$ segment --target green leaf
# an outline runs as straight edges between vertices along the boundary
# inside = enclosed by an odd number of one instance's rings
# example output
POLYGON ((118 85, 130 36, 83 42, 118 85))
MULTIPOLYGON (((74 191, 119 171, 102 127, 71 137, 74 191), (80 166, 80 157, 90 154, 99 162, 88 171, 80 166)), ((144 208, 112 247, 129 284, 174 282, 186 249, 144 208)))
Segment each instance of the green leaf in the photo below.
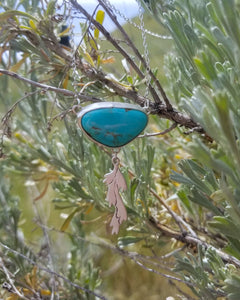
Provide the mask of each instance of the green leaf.
POLYGON ((212 171, 208 171, 206 175, 204 177, 204 181, 210 185, 212 185, 210 186, 214 189, 212 190, 217 190, 218 188, 218 183, 215 175, 213 171, 211 170, 212 171))
MULTIPOLYGON (((199 174, 199 170, 201 169, 197 168, 197 167, 195 163, 190 163, 191 160, 181 160, 181 162, 180 161, 179 166, 184 173, 190 181, 192 185, 194 185, 203 192, 207 194, 211 194, 211 190, 210 189, 203 181, 199 175, 202 173, 199 174)), ((202 171, 202 170, 200 171, 201 173, 202 171)))
POLYGON ((177 194, 179 198, 188 210, 192 213, 193 213, 193 211, 189 200, 185 191, 182 189, 183 190, 179 190, 177 193, 177 194))
POLYGON ((127 236, 123 237, 118 238, 118 246, 121 248, 125 248, 123 247, 128 246, 134 244, 135 244, 140 241, 143 240, 143 237, 142 237, 127 236))
POLYGON ((135 192, 139 184, 139 180, 136 178, 135 178, 131 181, 130 186, 130 195, 131 203, 134 207, 135 193, 135 192))
POLYGON ((235 238, 228 237, 230 243, 224 248, 224 251, 229 254, 235 257, 240 260, 240 243, 239 238, 237 239, 233 239, 235 238))
POLYGON ((239 47, 240 47, 240 40, 239 21, 239 16, 237 12, 236 3, 234 0, 230 0, 226 1, 227 0, 222 0, 221 2, 222 6, 222 10, 225 18, 228 32, 236 41, 239 47))
POLYGON ((234 274, 230 276, 232 277, 226 279, 224 283, 225 284, 224 289, 228 294, 227 297, 230 300, 239 300, 240 298, 240 279, 239 275, 235 274, 234 274))
POLYGON ((220 19, 217 14, 217 11, 220 11, 216 9, 216 5, 214 8, 213 1, 210 2, 209 1, 206 5, 208 11, 210 15, 212 20, 214 21, 217 26, 223 30, 223 26, 220 19))
POLYGON ((82 199, 89 200, 93 198, 83 190, 79 182, 76 178, 74 178, 69 182, 69 186, 73 187, 76 191, 78 196, 82 198, 82 199))
POLYGON ((188 38, 191 42, 191 43, 196 44, 194 45, 198 48, 201 48, 201 43, 197 35, 191 27, 187 24, 185 24, 184 27, 184 31, 188 38))
POLYGON ((188 162, 188 163, 191 168, 194 172, 204 176, 206 174, 206 170, 199 165, 198 163, 191 159, 190 159, 186 161, 188 162))
POLYGON ((222 93, 219 93, 214 96, 214 100, 216 105, 220 120, 220 123, 223 131, 226 137, 231 148, 234 153, 236 158, 236 162, 240 163, 240 154, 237 146, 231 118, 229 114, 229 106, 228 102, 229 100, 227 95, 222 93))
POLYGON ((221 214, 221 213, 217 207, 212 203, 210 197, 208 197, 202 193, 194 187, 191 188, 192 196, 189 196, 189 198, 191 201, 196 203, 203 207, 204 207, 210 210, 216 214, 218 215, 221 214))
POLYGON ((201 59, 197 57, 193 58, 194 61, 199 71, 205 78, 208 81, 214 80, 216 77, 216 73, 213 65, 211 61, 209 56, 208 56, 203 52, 201 52, 201 59))
POLYGON ((190 185, 191 187, 193 183, 192 182, 192 181, 183 175, 176 172, 177 171, 172 170, 172 174, 170 175, 170 179, 179 183, 185 184, 189 186, 190 185))
POLYGON ((218 42, 218 46, 222 45, 221 49, 227 57, 231 63, 232 64, 234 65, 235 64, 235 60, 234 56, 235 56, 234 52, 236 48, 232 40, 229 36, 226 37, 223 33, 219 28, 220 27, 213 27, 212 30, 213 35, 218 42))
POLYGON ((219 216, 215 216, 213 221, 210 221, 209 224, 212 227, 216 229, 223 234, 224 234, 227 236, 237 239, 239 239, 239 234, 240 228, 237 227, 232 221, 225 217, 219 216))
POLYGON ((84 57, 88 63, 92 64, 90 65, 94 67, 95 65, 95 64, 92 57, 91 56, 88 52, 84 52, 84 57))

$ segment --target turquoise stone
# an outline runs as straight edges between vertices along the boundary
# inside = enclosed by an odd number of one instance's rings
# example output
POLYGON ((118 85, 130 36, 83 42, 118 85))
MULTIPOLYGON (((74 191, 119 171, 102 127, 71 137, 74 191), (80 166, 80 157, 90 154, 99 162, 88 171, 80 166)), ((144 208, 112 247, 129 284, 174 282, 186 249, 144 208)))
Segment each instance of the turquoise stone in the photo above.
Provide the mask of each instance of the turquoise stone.
POLYGON ((138 136, 143 130, 147 126, 148 118, 145 112, 139 107, 132 105, 121 103, 108 103, 104 103, 94 104, 89 106, 80 113, 79 119, 79 124, 88 136, 96 142, 109 147, 120 147, 128 143, 138 136))

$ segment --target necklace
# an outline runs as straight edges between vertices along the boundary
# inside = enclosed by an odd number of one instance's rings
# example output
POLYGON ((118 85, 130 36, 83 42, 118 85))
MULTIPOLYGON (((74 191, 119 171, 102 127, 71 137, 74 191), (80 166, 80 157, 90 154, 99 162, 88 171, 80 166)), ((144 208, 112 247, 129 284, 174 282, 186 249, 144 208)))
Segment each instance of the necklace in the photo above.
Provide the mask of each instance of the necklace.
MULTIPOLYGON (((133 140, 144 130, 147 125, 148 121, 147 111, 149 104, 147 100, 142 109, 139 105, 130 104, 122 102, 100 102, 88 105, 82 108, 79 100, 76 83, 77 74, 75 56, 75 51, 73 51, 73 70, 75 97, 79 107, 81 107, 81 111, 77 113, 78 124, 88 138, 97 144, 109 148, 112 152, 112 158, 113 170, 105 175, 103 181, 107 187, 107 192, 106 199, 109 203, 110 206, 114 206, 115 210, 110 225, 112 228, 112 234, 119 232, 119 229, 122 222, 127 219, 127 212, 121 196, 121 192, 126 191, 127 187, 124 177, 120 171, 120 161, 118 154, 121 148, 133 140)), ((144 50, 144 55, 146 59, 146 87, 145 98, 147 99, 148 91, 151 79, 149 73, 150 68, 149 63, 149 56, 144 28, 143 12, 139 2, 139 7, 140 29, 141 27, 144 50)))

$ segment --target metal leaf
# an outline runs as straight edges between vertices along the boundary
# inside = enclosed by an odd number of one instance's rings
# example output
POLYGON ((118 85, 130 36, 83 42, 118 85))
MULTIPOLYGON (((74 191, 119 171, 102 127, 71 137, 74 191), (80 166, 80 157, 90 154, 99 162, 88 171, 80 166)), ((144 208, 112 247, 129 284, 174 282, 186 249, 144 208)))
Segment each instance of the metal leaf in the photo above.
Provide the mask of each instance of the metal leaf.
POLYGON ((119 231, 120 224, 125 220, 127 219, 127 212, 120 194, 119 191, 126 191, 127 187, 126 182, 124 178, 119 169, 119 161, 117 158, 114 163, 114 161, 113 160, 114 168, 110 173, 108 173, 104 176, 105 178, 103 182, 108 186, 108 190, 106 199, 109 203, 110 206, 113 205, 115 206, 115 212, 110 224, 112 228, 112 234, 116 233, 116 235, 119 231))

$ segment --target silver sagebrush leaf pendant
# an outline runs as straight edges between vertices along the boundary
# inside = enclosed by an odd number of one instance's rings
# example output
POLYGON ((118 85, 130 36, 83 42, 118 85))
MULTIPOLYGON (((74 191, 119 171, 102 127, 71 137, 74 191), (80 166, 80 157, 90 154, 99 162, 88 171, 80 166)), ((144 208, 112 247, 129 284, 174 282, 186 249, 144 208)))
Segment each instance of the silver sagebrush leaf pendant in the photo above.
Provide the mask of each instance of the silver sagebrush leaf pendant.
POLYGON ((114 150, 119 149, 133 140, 143 131, 146 126, 148 121, 148 117, 144 109, 136 105, 126 103, 112 102, 98 102, 84 107, 78 114, 78 124, 88 137, 97 144, 113 149, 113 157, 112 161, 114 166, 113 170, 109 173, 105 175, 104 183, 107 185, 108 189, 106 198, 110 206, 115 206, 115 211, 112 219, 110 225, 112 228, 112 234, 120 232, 119 231, 120 224, 127 219, 127 213, 120 194, 121 191, 126 191, 127 188, 125 180, 119 169, 119 158, 114 150))
POLYGON ((126 191, 127 189, 126 181, 125 180, 119 169, 119 162, 120 162, 117 156, 115 155, 112 160, 113 162, 114 167, 112 171, 111 172, 104 175, 105 178, 103 182, 106 184, 108 188, 106 200, 108 201, 110 206, 115 206, 115 211, 112 219, 110 225, 112 228, 112 234, 116 233, 116 235, 119 231, 120 224, 124 221, 127 220, 127 212, 120 194, 119 191, 126 191))

